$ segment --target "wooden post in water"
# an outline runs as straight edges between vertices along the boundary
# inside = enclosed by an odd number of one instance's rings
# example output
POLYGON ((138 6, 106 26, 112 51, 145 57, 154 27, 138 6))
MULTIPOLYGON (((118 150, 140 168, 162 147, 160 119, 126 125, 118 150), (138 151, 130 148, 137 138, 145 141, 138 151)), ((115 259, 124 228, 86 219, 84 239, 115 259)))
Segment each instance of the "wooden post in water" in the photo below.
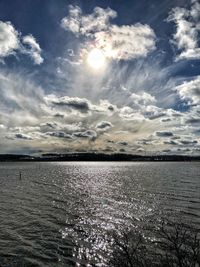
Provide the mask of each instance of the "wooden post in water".
POLYGON ((21 181, 22 177, 22 174, 20 170, 19 174, 19 178, 21 181))

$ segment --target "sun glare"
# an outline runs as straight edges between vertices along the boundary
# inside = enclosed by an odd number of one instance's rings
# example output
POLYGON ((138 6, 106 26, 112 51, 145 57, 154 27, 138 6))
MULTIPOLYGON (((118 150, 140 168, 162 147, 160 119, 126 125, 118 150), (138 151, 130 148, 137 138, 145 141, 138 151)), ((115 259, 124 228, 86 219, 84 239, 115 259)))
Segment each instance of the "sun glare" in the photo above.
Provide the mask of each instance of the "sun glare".
POLYGON ((88 55, 87 60, 88 65, 92 68, 97 70, 103 68, 105 66, 106 60, 103 52, 102 51, 102 50, 96 48, 92 50, 91 50, 88 55))

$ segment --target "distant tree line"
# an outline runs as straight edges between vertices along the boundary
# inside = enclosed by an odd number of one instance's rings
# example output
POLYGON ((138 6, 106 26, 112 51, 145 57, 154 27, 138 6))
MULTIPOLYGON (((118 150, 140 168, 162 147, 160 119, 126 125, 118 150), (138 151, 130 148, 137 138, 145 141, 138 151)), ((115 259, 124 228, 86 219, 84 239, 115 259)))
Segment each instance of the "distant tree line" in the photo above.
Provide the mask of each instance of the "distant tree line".
POLYGON ((146 156, 136 155, 121 153, 105 154, 107 153, 88 153, 84 152, 82 153, 69 153, 65 154, 49 153, 43 154, 40 156, 21 155, 11 154, 0 154, 0 161, 54 161, 200 161, 200 156, 175 155, 156 155, 146 156))

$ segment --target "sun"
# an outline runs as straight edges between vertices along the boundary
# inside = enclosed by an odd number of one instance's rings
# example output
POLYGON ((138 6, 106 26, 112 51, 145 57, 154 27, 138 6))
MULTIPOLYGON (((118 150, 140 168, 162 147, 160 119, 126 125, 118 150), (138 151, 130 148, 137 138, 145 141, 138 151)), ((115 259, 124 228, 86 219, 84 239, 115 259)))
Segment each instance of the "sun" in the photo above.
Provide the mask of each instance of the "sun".
POLYGON ((93 49, 88 53, 87 60, 88 65, 92 68, 96 70, 98 70, 104 67, 106 63, 106 59, 104 54, 102 50, 96 48, 94 49, 93 49))

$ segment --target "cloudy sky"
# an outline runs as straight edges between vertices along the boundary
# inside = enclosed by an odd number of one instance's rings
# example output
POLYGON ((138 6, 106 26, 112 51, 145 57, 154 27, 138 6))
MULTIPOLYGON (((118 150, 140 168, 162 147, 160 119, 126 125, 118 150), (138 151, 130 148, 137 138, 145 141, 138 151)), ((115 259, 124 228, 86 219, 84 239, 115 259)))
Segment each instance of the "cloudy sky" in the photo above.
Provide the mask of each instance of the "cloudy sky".
POLYGON ((120 152, 138 154, 200 154, 200 3, 196 0, 99 0, 76 1, 58 0, 0 0, 0 153, 24 153, 31 154, 49 152, 66 153, 76 151, 120 152))

